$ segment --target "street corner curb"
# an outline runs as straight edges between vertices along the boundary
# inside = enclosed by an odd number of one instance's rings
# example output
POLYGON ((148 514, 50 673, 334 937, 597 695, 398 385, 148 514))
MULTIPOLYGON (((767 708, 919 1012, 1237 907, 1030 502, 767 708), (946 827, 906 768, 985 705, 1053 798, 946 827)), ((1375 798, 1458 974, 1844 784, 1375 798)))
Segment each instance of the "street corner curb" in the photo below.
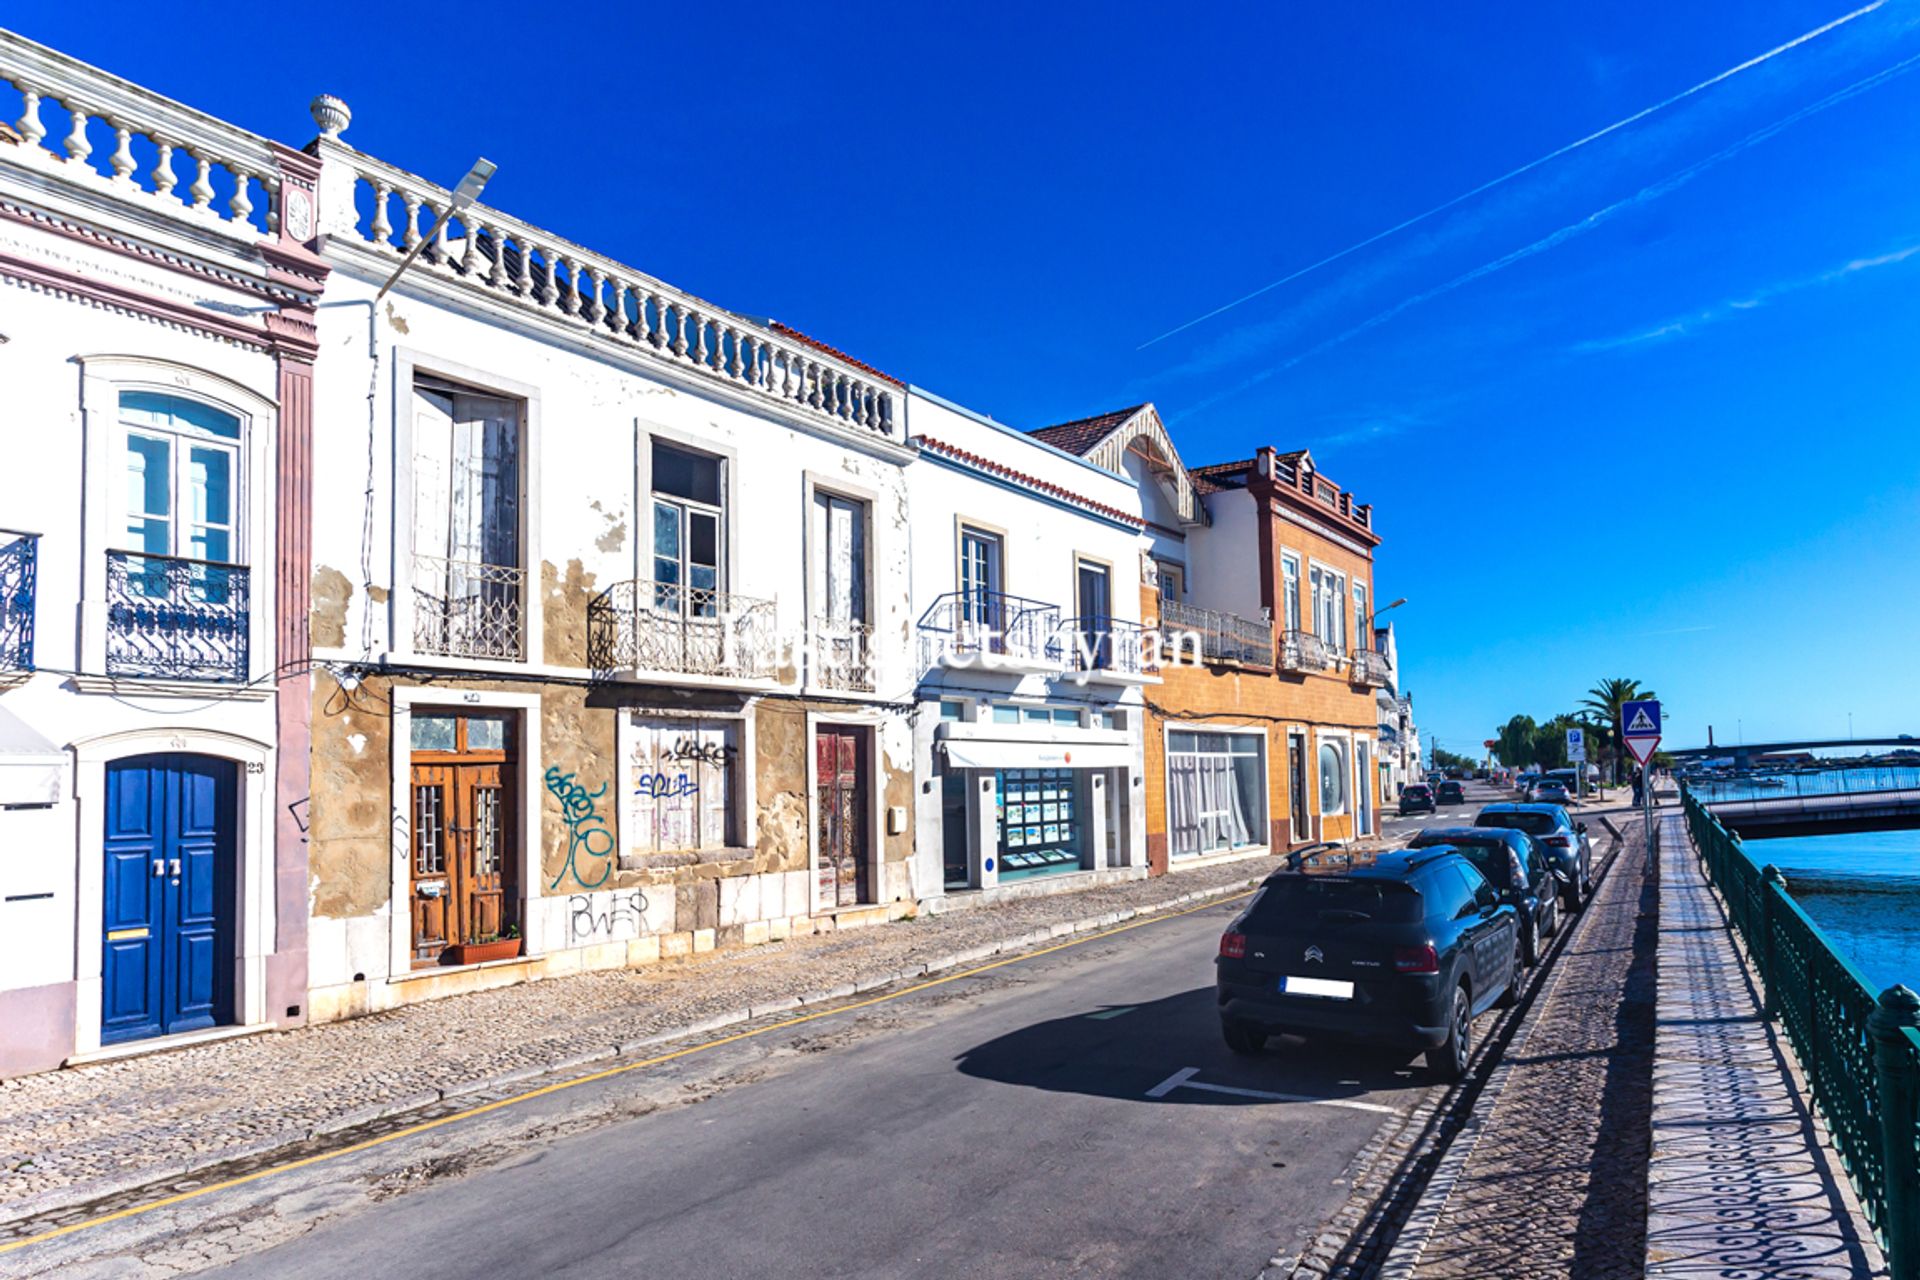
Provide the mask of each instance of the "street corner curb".
MULTIPOLYGON (((197 1168, 192 1161, 175 1161, 157 1167, 130 1173, 104 1176, 35 1194, 0 1206, 0 1226, 63 1211, 92 1201, 126 1193, 146 1185, 191 1175, 197 1168)), ((286 1141, 300 1141, 300 1135, 286 1141)))

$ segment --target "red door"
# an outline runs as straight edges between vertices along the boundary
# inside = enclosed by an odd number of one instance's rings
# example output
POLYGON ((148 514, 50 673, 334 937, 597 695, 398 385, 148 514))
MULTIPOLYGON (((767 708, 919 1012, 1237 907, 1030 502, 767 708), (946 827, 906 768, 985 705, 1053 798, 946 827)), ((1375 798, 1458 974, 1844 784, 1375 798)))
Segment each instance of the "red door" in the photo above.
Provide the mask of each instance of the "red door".
POLYGON ((816 773, 818 824, 818 902, 824 909, 873 901, 867 852, 867 775, 864 746, 865 729, 833 728, 816 732, 816 773))

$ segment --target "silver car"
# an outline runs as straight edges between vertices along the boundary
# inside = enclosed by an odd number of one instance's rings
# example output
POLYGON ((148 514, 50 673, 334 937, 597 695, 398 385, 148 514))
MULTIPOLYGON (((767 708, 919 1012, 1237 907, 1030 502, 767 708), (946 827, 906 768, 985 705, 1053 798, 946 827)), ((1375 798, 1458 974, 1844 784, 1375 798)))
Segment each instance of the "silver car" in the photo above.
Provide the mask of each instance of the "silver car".
POLYGON ((1528 801, 1532 803, 1564 805, 1574 803, 1574 798, 1566 784, 1556 779, 1543 779, 1533 784, 1528 793, 1528 801))

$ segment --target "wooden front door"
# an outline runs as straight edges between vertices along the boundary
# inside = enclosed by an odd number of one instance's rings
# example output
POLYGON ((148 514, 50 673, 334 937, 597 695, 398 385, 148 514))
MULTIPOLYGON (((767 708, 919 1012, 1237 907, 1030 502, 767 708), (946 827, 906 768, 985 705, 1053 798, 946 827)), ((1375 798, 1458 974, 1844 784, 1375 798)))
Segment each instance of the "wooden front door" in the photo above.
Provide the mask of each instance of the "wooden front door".
POLYGON ((450 715, 451 738, 431 737, 435 749, 414 750, 412 770, 412 854, 411 889, 413 964, 418 967, 442 963, 448 946, 497 940, 517 924, 513 848, 513 811, 505 737, 484 722, 470 733, 469 717, 450 715))
POLYGON ((1290 735, 1288 739, 1289 804, 1293 842, 1302 843, 1309 839, 1310 832, 1306 783, 1305 743, 1303 738, 1290 735))
POLYGON ((818 904, 827 909, 873 901, 868 853, 868 785, 864 730, 841 727, 818 729, 816 737, 816 775, 818 826, 818 904))

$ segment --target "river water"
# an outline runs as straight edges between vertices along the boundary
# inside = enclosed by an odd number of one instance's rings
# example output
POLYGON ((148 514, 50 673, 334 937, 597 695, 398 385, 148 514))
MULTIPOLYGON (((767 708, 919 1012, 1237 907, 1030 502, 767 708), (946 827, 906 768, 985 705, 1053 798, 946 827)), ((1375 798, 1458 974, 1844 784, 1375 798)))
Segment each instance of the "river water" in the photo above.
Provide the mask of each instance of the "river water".
POLYGON ((1920 990, 1920 831, 1904 830, 1808 837, 1782 837, 1745 841, 1745 850, 1757 863, 1773 863, 1784 873, 1791 895, 1866 978, 1875 992, 1898 981, 1920 990))

